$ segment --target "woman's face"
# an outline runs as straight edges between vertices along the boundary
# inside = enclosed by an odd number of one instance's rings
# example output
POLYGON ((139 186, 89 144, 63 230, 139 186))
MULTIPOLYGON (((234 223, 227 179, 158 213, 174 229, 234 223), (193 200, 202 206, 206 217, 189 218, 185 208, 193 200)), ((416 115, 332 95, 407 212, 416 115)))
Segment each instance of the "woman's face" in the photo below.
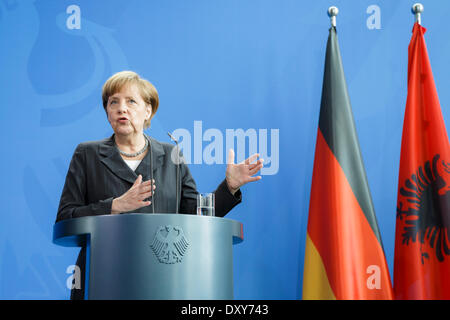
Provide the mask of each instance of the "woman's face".
POLYGON ((143 132, 145 122, 151 115, 151 105, 147 105, 142 98, 136 85, 125 85, 120 91, 109 97, 106 110, 107 112, 108 119, 114 131, 118 135, 128 135, 143 132))

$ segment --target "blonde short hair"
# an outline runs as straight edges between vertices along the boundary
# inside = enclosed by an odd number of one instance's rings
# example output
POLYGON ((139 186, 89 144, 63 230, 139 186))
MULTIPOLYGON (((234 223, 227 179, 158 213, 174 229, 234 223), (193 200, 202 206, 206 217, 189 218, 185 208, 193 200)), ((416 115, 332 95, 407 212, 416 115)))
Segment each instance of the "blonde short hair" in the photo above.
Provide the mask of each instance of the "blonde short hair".
POLYGON ((150 104, 152 109, 152 113, 149 119, 145 121, 144 128, 148 128, 152 119, 158 108, 159 104, 159 100, 158 93, 155 87, 147 80, 142 78, 136 73, 132 71, 121 71, 113 75, 107 80, 103 86, 102 93, 102 98, 103 106, 106 112, 107 105, 109 97, 120 91, 124 86, 132 84, 137 86, 140 93, 141 97, 146 104, 150 104))

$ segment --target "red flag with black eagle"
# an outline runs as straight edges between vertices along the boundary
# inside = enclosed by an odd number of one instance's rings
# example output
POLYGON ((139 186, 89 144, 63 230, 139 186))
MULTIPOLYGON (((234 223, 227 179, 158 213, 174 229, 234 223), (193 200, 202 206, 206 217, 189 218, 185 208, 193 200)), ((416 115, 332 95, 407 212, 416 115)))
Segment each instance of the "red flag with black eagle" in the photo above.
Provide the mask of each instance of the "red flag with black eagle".
POLYGON ((394 289, 396 299, 450 299, 450 146, 431 69, 424 37, 426 30, 416 22, 408 51, 408 91, 403 129, 398 186, 394 272, 394 289))

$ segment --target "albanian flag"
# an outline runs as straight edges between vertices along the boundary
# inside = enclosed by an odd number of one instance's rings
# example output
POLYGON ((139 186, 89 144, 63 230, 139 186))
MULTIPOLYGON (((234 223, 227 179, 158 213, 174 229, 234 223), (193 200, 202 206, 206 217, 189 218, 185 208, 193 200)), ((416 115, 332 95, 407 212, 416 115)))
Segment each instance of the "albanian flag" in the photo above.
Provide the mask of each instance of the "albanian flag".
POLYGON ((450 146, 430 65, 424 37, 426 30, 416 22, 408 51, 408 91, 402 137, 398 190, 394 271, 394 289, 396 299, 450 299, 450 146))
POLYGON ((328 36, 319 124, 317 136, 308 221, 303 280, 303 299, 392 299, 392 287, 366 176, 358 141, 338 44, 336 29, 332 27, 328 36))

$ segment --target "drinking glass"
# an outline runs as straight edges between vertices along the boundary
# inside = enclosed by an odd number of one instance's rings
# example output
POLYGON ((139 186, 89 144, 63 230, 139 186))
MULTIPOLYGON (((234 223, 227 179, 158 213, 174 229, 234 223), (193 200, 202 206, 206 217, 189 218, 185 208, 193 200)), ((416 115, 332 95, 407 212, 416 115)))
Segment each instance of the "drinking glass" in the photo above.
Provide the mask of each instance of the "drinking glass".
POLYGON ((197 215, 206 216, 215 216, 215 194, 213 193, 199 193, 197 196, 197 215))

